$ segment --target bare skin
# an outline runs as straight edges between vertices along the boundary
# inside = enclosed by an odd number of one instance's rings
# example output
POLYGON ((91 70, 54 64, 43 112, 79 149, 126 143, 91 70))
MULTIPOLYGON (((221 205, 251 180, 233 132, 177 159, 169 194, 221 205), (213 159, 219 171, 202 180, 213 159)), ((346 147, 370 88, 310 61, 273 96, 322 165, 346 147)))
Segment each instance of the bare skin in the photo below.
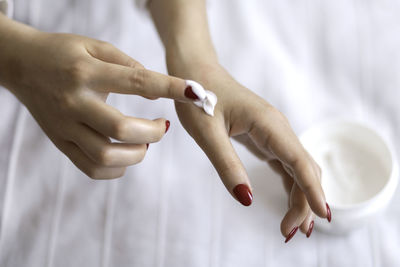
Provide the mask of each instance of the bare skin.
POLYGON ((301 145, 284 115, 264 100, 234 80, 219 63, 209 35, 204 0, 168 0, 152 0, 149 6, 156 26, 166 49, 168 72, 178 78, 161 74, 145 69, 141 64, 107 43, 76 35, 44 33, 11 20, 0 14, 0 84, 9 89, 29 110, 51 140, 80 169, 93 179, 108 179, 120 177, 124 174, 126 167, 140 162, 146 154, 146 144, 160 141, 165 133, 166 120, 162 118, 151 120, 128 117, 105 103, 109 92, 138 95, 151 99, 162 97, 174 99, 177 113, 183 126, 208 156, 229 192, 233 195, 233 188, 239 184, 244 184, 251 188, 250 182, 244 167, 232 146, 230 138, 234 138, 243 143, 260 158, 266 161, 281 174, 290 195, 289 208, 281 224, 282 234, 286 237, 294 227, 299 226, 303 233, 307 231, 314 214, 326 218, 325 198, 320 183, 320 169, 301 145), (207 116, 184 96, 185 84, 183 79, 191 79, 199 82, 219 97, 214 117, 207 116), (112 143, 111 138, 121 142, 112 143))
POLYGON ((203 85, 206 89, 214 92, 218 98, 214 117, 204 116, 201 110, 191 104, 175 102, 176 111, 183 126, 203 150, 214 166, 228 191, 234 196, 233 189, 239 184, 245 184, 251 189, 250 182, 245 169, 231 143, 231 137, 242 143, 259 158, 268 162, 282 177, 286 188, 289 194, 289 208, 281 223, 281 232, 286 238, 293 228, 299 227, 303 233, 307 233, 315 214, 323 218, 328 218, 325 197, 320 183, 321 169, 302 146, 285 116, 266 101, 236 81, 229 74, 219 63, 209 33, 204 0, 193 0, 189 2, 184 0, 152 0, 149 6, 156 26, 166 49, 168 71, 171 75, 197 81, 203 85))
POLYGON ((193 101, 184 97, 185 84, 184 80, 146 70, 141 64, 107 43, 76 35, 43 33, 25 25, 13 21, 0 14, 0 84, 9 89, 29 110, 51 141, 80 169, 92 179, 108 179, 120 177, 124 174, 126 167, 140 162, 145 157, 147 144, 160 141, 166 130, 166 119, 162 118, 151 120, 124 116, 121 112, 105 103, 109 92, 138 95, 151 99, 162 97, 171 98, 180 101, 193 101), (121 142, 112 142, 110 138, 116 139, 121 142))

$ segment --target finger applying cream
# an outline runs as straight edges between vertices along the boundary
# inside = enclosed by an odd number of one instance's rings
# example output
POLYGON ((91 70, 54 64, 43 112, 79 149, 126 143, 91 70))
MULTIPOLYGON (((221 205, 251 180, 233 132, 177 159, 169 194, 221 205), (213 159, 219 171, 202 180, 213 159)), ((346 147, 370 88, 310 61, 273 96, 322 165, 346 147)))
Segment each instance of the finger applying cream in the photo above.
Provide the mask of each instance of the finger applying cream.
POLYGON ((185 96, 187 97, 195 100, 194 103, 197 106, 204 109, 203 110, 209 115, 214 117, 214 109, 217 102, 217 96, 212 92, 204 89, 202 85, 194 81, 190 80, 186 80, 186 85, 185 96))

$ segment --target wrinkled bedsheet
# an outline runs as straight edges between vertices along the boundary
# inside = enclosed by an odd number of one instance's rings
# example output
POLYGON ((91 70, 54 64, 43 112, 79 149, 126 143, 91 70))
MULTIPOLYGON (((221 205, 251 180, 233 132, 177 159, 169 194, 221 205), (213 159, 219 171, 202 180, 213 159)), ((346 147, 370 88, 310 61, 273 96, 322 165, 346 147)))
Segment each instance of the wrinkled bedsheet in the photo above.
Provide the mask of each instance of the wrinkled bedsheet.
MULTIPOLYGON (((163 99, 152 101, 133 96, 111 95, 109 103, 129 115, 148 118, 165 117, 171 121, 171 128, 161 142, 151 145, 144 161, 139 165, 130 167, 122 179, 110 181, 93 181, 86 177, 51 143, 25 108, 4 87, 0 89, 0 266, 141 266, 193 267, 278 266, 339 267, 400 266, 400 193, 399 189, 386 211, 367 226, 344 236, 328 235, 315 230, 310 239, 299 233, 286 245, 278 227, 287 207, 287 198, 280 180, 269 168, 236 143, 237 149, 247 169, 254 188, 254 204, 250 207, 243 207, 228 194, 209 161, 181 126, 175 113, 172 101, 163 99)), ((400 3, 396 1, 350 0, 325 1, 255 0, 251 1, 217 0, 207 2, 212 36, 222 64, 242 83, 270 102, 287 115, 297 134, 316 123, 339 118, 361 121, 376 129, 399 151, 400 121, 400 76, 398 72, 400 68, 400 3)), ((14 0, 14 18, 43 30, 55 32, 72 32, 111 42, 147 67, 166 73, 163 48, 149 17, 143 10, 138 10, 130 0, 92 1, 14 0)))

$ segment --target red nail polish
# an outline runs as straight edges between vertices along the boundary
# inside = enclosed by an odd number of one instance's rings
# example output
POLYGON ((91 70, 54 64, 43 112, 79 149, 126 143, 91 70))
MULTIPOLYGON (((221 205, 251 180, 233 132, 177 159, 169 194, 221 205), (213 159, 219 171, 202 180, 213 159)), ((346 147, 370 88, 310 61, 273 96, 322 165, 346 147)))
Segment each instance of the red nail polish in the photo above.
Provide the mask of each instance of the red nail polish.
POLYGON ((147 150, 149 146, 149 145, 147 142, 146 147, 147 150))
POLYGON ((253 197, 251 192, 248 186, 244 184, 238 184, 233 190, 233 192, 238 200, 239 200, 239 202, 245 206, 250 206, 252 202, 253 197))
POLYGON ((187 86, 184 92, 184 95, 188 98, 192 99, 197 100, 199 99, 197 95, 193 92, 192 88, 189 84, 189 86, 187 86))
POLYGON ((296 233, 299 227, 297 226, 294 228, 293 228, 286 238, 285 240, 285 244, 286 243, 291 240, 291 239, 296 233))
POLYGON ((328 222, 331 222, 331 211, 329 206, 327 202, 326 204, 327 212, 327 218, 328 222))
POLYGON ((314 219, 313 222, 312 220, 309 226, 309 228, 306 234, 306 237, 309 238, 313 230, 314 223, 314 219))
POLYGON ((167 132, 170 126, 170 121, 168 120, 167 119, 165 123, 166 125, 165 134, 167 132))

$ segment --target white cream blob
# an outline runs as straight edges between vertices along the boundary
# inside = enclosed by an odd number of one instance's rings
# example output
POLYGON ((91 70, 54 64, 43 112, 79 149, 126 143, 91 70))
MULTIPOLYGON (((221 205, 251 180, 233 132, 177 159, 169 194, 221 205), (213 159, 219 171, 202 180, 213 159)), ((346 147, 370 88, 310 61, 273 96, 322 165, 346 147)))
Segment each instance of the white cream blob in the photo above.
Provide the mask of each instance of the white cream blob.
POLYGON ((195 105, 203 109, 208 115, 213 116, 214 116, 214 110, 215 106, 217 103, 217 96, 212 92, 204 89, 202 85, 194 81, 190 80, 186 80, 186 86, 191 86, 192 88, 193 93, 197 95, 199 99, 195 101, 194 102, 195 105))
POLYGON ((324 143, 314 150, 312 154, 322 169, 322 185, 328 202, 338 205, 346 205, 359 203, 368 200, 376 194, 383 188, 385 181, 383 178, 388 176, 388 171, 382 163, 381 158, 367 145, 356 142, 350 138, 336 137, 326 139, 324 143))

